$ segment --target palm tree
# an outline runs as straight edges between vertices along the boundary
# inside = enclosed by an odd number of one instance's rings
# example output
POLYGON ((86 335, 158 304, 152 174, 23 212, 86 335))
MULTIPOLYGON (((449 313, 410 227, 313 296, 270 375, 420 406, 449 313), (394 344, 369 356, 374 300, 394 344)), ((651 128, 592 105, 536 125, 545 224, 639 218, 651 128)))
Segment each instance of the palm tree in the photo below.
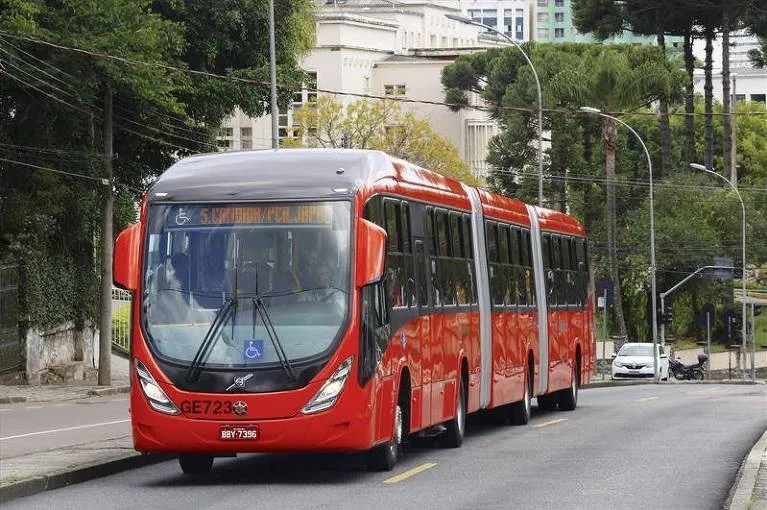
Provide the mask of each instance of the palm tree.
MULTIPOLYGON (((670 98, 679 93, 678 84, 682 82, 679 70, 667 60, 659 48, 646 46, 611 45, 589 47, 579 58, 551 78, 550 89, 555 95, 574 104, 587 105, 609 112, 630 110, 649 104, 664 95, 670 98)), ((614 283, 614 307, 620 335, 626 338, 627 330, 624 317, 618 261, 616 194, 616 160, 619 142, 617 122, 605 117, 602 124, 602 135, 605 153, 607 233, 608 237, 608 263, 610 276, 614 283)))

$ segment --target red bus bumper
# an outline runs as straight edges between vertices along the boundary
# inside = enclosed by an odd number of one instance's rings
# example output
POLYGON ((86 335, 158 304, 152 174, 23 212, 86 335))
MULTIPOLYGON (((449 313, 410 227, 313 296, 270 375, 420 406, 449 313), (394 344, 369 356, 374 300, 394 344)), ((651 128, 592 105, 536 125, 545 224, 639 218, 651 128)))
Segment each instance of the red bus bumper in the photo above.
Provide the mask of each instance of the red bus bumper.
MULTIPOLYGON (((150 408, 140 391, 134 391, 131 400, 132 430, 135 449, 142 452, 205 453, 332 451, 356 451, 369 449, 374 443, 374 407, 371 392, 359 387, 356 381, 350 380, 335 405, 328 410, 309 415, 299 414, 287 418, 242 420, 244 419, 220 420, 193 418, 185 414, 169 415, 158 412, 150 408), (258 438, 242 440, 219 440, 220 430, 223 425, 258 426, 258 438)), ((251 405, 258 405, 259 395, 250 395, 244 399, 251 405)), ((215 398, 223 395, 209 396, 215 398)))

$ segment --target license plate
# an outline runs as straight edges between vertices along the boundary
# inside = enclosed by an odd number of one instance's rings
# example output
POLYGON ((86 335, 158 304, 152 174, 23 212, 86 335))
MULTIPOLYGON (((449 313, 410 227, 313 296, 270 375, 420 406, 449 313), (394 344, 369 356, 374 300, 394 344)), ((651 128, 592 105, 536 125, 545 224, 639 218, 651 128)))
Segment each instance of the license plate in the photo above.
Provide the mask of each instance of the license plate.
POLYGON ((242 426, 226 425, 220 426, 219 435, 219 440, 255 440, 259 438, 259 430, 257 425, 242 426))

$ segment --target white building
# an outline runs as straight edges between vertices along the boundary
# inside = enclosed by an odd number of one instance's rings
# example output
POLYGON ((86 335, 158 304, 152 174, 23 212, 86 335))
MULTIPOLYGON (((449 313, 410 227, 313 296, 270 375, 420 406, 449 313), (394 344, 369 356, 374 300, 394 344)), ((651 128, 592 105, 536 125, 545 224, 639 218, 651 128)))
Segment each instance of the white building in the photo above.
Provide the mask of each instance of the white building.
MULTIPOLYGON (((765 104, 767 100, 767 69, 745 68, 736 68, 731 71, 731 92, 738 101, 757 101, 765 104)), ((712 77, 713 93, 714 99, 719 102, 722 102, 723 94, 723 84, 722 80, 721 69, 715 69, 712 77)), ((704 95, 704 89, 705 79, 703 70, 696 68, 694 76, 694 82, 695 94, 704 95)))
POLYGON ((460 0, 460 8, 465 16, 485 25, 493 27, 507 36, 519 42, 532 40, 532 5, 530 0, 460 0))
MULTIPOLYGON (((309 73, 311 81, 304 90, 296 93, 293 108, 280 112, 278 121, 280 138, 290 136, 293 128, 292 111, 316 96, 315 85, 318 90, 337 92, 334 97, 344 103, 359 100, 358 94, 399 97, 417 101, 444 102, 444 91, 440 81, 442 69, 461 54, 500 44, 494 39, 485 39, 478 28, 447 19, 444 14, 460 12, 448 2, 430 3, 371 0, 333 0, 318 7, 315 48, 302 60, 302 68, 309 73)), ((403 102, 402 109, 415 111, 419 117, 427 118, 436 132, 446 137, 458 147, 462 157, 470 163, 478 175, 484 175, 488 138, 497 131, 495 124, 485 112, 475 109, 452 112, 446 106, 403 102)), ((271 117, 251 118, 239 112, 224 122, 219 139, 220 147, 233 150, 271 147, 271 117)))
MULTIPOLYGON (((757 37, 749 34, 746 30, 741 30, 730 33, 730 54, 731 92, 738 101, 745 100, 766 103, 767 93, 767 69, 759 69, 753 68, 746 53, 751 49, 759 47, 757 37)), ((721 73, 722 65, 722 49, 721 34, 717 34, 713 42, 712 66, 713 70, 713 93, 715 100, 721 102, 723 97, 723 86, 721 73)), ((702 69, 696 69, 694 77, 695 94, 704 94, 704 73, 702 69)), ((705 40, 695 40, 693 49, 695 57, 702 62, 705 61, 705 40)))
MULTIPOLYGON (((752 66, 747 56, 749 49, 759 49, 757 37, 748 33, 746 30, 738 30, 730 33, 730 68, 734 70, 742 68, 751 68, 752 66)), ((717 33, 712 45, 713 49, 712 57, 713 67, 720 70, 722 66, 722 44, 721 33, 717 33)), ((702 62, 705 61, 705 39, 695 39, 693 46, 693 51, 696 58, 702 62)))

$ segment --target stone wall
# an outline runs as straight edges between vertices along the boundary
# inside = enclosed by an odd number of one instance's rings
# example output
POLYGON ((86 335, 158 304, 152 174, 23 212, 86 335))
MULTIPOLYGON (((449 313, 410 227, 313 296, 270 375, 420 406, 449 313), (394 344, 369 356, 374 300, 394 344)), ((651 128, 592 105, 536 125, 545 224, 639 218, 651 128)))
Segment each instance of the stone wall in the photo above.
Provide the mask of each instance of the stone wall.
POLYGON ((31 385, 65 383, 78 381, 95 382, 97 378, 97 359, 98 333, 94 326, 87 322, 82 331, 76 329, 74 323, 70 322, 47 330, 30 329, 26 335, 26 368, 27 382, 31 385))

